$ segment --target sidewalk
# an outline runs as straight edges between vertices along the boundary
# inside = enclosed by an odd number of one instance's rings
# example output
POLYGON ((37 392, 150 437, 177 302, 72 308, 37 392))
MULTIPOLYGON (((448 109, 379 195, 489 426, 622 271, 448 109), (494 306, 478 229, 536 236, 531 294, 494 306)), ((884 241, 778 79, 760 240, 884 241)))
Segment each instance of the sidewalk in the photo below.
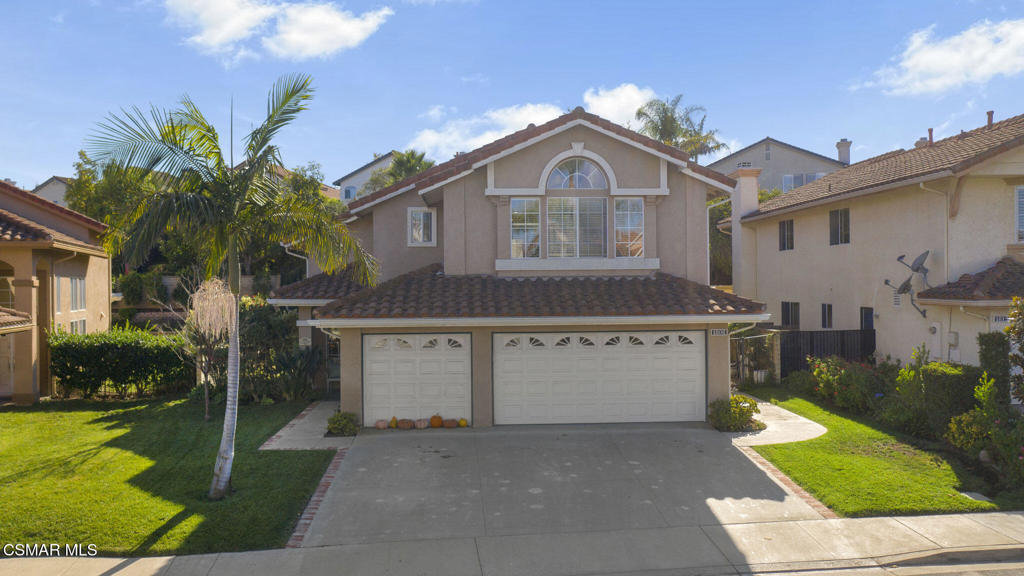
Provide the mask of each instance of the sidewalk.
POLYGON ((328 400, 313 402, 261 446, 259 450, 313 450, 330 449, 337 450, 350 447, 355 437, 325 437, 328 419, 337 411, 337 402, 328 400))
POLYGON ((175 557, 12 559, 0 560, 0 576, 102 576, 121 575, 170 576, 339 575, 399 576, 425 574, 480 576, 524 576, 645 573, 656 574, 741 574, 792 571, 819 571, 864 567, 864 574, 896 574, 884 568, 907 563, 929 565, 922 557, 939 554, 942 564, 957 556, 976 562, 1007 560, 1024 563, 1024 513, 988 513, 980 514, 889 518, 837 519, 687 527, 665 530, 635 530, 534 535, 424 540, 175 557))

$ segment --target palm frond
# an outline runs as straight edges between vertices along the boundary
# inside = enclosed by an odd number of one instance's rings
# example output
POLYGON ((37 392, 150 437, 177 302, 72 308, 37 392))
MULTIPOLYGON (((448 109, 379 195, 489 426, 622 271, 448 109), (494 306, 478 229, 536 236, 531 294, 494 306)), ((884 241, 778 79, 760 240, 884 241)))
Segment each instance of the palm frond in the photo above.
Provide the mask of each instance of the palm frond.
POLYGON ((252 131, 246 138, 246 156, 248 160, 260 154, 270 143, 276 134, 296 117, 298 113, 306 109, 314 91, 311 85, 312 79, 309 75, 295 74, 279 78, 268 96, 267 116, 263 123, 252 131))
POLYGON ((214 229, 217 225, 217 214, 214 206, 208 197, 200 193, 188 192, 159 191, 143 200, 134 210, 126 214, 115 227, 119 232, 111 237, 112 244, 116 246, 129 264, 134 266, 142 263, 148 255, 151 249, 166 231, 175 229, 192 234, 199 234, 204 230, 214 229))

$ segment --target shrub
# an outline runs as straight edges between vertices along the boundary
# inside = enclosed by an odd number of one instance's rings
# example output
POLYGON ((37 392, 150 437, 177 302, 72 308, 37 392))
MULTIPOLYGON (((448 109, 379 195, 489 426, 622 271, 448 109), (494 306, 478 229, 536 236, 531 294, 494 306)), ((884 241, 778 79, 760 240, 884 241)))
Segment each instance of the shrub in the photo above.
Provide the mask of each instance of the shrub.
POLYGON ((817 381, 812 373, 805 371, 795 371, 782 379, 782 383, 785 388, 795 393, 802 394, 816 394, 815 389, 817 386, 817 381))
POLYGON ((179 336, 167 336, 124 326, 115 327, 108 331, 85 334, 71 334, 60 329, 48 335, 52 373, 65 392, 75 391, 88 398, 100 391, 106 385, 118 397, 139 396, 156 392, 187 390, 192 386, 194 375, 192 366, 183 361, 185 342, 179 336))
POLYGON ((741 395, 734 395, 727 399, 719 399, 710 404, 708 419, 710 424, 720 431, 741 431, 763 429, 765 424, 753 419, 753 415, 760 412, 755 400, 747 396, 741 395))
POLYGON ((151 299, 156 298, 162 301, 166 301, 166 290, 161 281, 161 271, 158 267, 144 273, 133 271, 123 275, 116 281, 125 303, 133 306, 150 303, 151 299))
POLYGON ((358 417, 355 413, 349 412, 340 412, 340 411, 329 417, 327 429, 329 434, 340 436, 354 436, 358 433, 359 425, 358 417))
POLYGON ((846 362, 842 359, 835 356, 824 358, 824 359, 808 357, 808 364, 813 375, 816 381, 816 385, 814 391, 817 395, 830 401, 834 401, 837 394, 837 383, 846 366, 846 362))
POLYGON ((982 375, 977 367, 933 362, 921 367, 921 374, 924 390, 924 408, 928 425, 929 436, 938 439, 947 431, 950 420, 954 417, 972 410, 975 405, 974 390, 982 375))
POLYGON ((1019 400, 1024 401, 1024 299, 1014 296, 1009 317, 1010 323, 1006 330, 1011 346, 1011 355, 1010 359, 1011 365, 1015 370, 1011 376, 1011 388, 1013 396, 1019 400))
POLYGON ((873 409, 883 395, 884 385, 876 373, 867 365, 853 363, 845 366, 835 382, 835 388, 834 401, 837 406, 856 413, 867 413, 873 409))
POLYGON ((262 297, 242 298, 240 308, 240 336, 241 354, 245 359, 240 376, 240 394, 253 402, 259 402, 268 397, 277 400, 290 400, 308 397, 311 391, 312 378, 320 364, 320 355, 311 350, 299 348, 295 313, 279 309, 269 304, 262 297))
POLYGON ((927 416, 924 403, 925 391, 921 373, 929 355, 928 350, 923 345, 913 352, 912 361, 899 369, 894 387, 884 400, 879 416, 884 423, 913 435, 920 435, 925 433, 928 428, 927 416))
POLYGON ((975 456, 984 448, 990 452, 1002 480, 1009 487, 1017 487, 1024 483, 1024 421, 1019 414, 1009 407, 998 398, 999 391, 993 379, 983 374, 973 393, 978 405, 970 411, 951 419, 945 438, 953 445, 975 456))
POLYGON ((979 358, 980 368, 994 380, 996 388, 996 399, 1002 403, 1009 403, 1010 399, 1010 344, 1008 335, 1001 332, 991 332, 978 334, 979 358))

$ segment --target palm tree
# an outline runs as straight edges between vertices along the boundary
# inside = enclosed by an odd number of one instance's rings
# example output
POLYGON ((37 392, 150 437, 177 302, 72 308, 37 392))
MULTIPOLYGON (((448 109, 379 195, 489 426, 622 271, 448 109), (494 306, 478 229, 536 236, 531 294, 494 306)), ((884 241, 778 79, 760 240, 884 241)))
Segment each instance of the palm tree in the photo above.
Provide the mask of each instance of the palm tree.
POLYGON ((688 153, 694 161, 700 156, 726 149, 729 147, 717 139, 717 130, 705 130, 704 125, 706 118, 705 109, 698 105, 689 105, 680 110, 679 107, 684 95, 680 94, 668 100, 652 99, 637 110, 635 117, 641 123, 639 131, 644 134, 665 144, 676 147, 688 153), (701 114, 700 122, 694 121, 694 115, 701 114))
POLYGON ((436 163, 425 157, 425 152, 418 152, 414 149, 410 149, 403 152, 395 152, 392 156, 392 161, 387 167, 375 170, 363 187, 360 194, 365 195, 387 187, 430 168, 436 163))
POLYGON ((704 108, 700 106, 690 105, 680 110, 678 109, 684 95, 679 94, 669 100, 652 99, 639 108, 634 116, 641 124, 639 132, 668 145, 679 147, 686 127, 691 124, 690 117, 697 112, 703 112, 704 108))
POLYGON ((275 175, 282 164, 278 148, 272 139, 303 110, 312 96, 311 78, 302 74, 280 78, 269 93, 266 119, 244 138, 244 161, 237 166, 225 159, 216 130, 186 95, 177 110, 167 111, 152 107, 148 114, 136 107, 108 117, 89 141, 96 159, 154 174, 159 186, 115 222, 105 242, 112 252, 120 252, 132 263, 140 263, 166 231, 177 231, 192 239, 209 254, 205 264, 205 275, 225 274, 234 299, 230 328, 227 376, 227 402, 222 438, 208 497, 219 500, 228 492, 233 461, 239 378, 238 301, 240 278, 239 254, 251 241, 289 242, 306 253, 327 273, 347 265, 362 282, 371 283, 376 275, 376 263, 361 247, 342 222, 325 209, 318 197, 291 193, 286 182, 275 175))

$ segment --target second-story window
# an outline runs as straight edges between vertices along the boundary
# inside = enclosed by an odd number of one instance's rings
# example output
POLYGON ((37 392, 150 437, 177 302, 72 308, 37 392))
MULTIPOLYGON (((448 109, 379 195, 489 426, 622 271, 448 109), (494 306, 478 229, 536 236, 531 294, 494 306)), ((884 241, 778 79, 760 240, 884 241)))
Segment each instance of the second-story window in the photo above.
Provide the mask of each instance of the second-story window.
POLYGON ((829 222, 830 234, 829 241, 830 245, 850 244, 850 212, 848 207, 843 209, 833 210, 829 212, 829 222))
POLYGON ((511 224, 511 258, 538 258, 540 254, 540 200, 536 198, 512 198, 510 202, 511 224))
POLYGON ((344 189, 343 198, 346 200, 350 200, 356 196, 356 186, 346 186, 344 189))
POLYGON ((794 250, 794 221, 791 219, 787 220, 779 221, 779 250, 782 251, 794 250))
POLYGON ((783 328, 792 329, 799 329, 800 325, 800 316, 799 303, 782 301, 781 304, 781 322, 783 328))
POLYGON ((409 247, 431 247, 436 246, 436 210, 432 208, 410 207, 408 210, 408 221, 407 242, 409 247))
POLYGON ((616 198, 614 218, 615 230, 615 257, 642 257, 644 253, 644 202, 642 198, 616 198))
POLYGON ((547 199, 547 254, 549 258, 605 257, 607 242, 606 232, 607 218, 606 198, 587 198, 564 197, 547 199))

